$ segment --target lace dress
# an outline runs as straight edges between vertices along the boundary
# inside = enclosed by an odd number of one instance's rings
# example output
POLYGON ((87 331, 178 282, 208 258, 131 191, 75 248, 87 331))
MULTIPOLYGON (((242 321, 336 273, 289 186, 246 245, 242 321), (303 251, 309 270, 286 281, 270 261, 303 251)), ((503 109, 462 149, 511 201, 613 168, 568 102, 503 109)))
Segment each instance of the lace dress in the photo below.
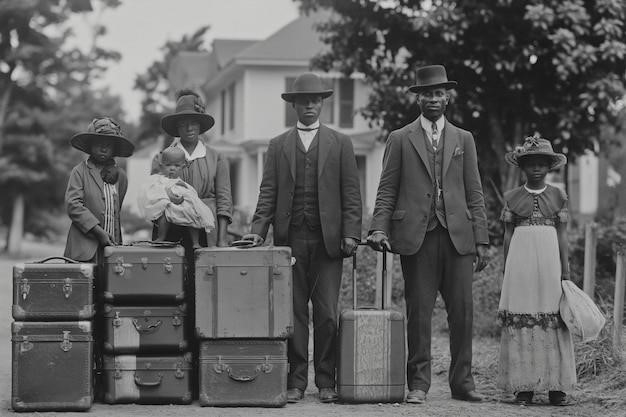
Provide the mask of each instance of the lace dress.
POLYGON ((509 193, 502 215, 502 220, 513 224, 514 228, 506 261, 504 279, 498 313, 498 323, 502 327, 499 364, 498 387, 508 392, 557 390, 566 391, 572 388, 576 381, 574 350, 572 339, 559 314, 559 301, 561 297, 561 267, 556 227, 560 223, 568 220, 566 195, 557 189, 549 186, 541 192, 534 193, 522 187, 509 193))

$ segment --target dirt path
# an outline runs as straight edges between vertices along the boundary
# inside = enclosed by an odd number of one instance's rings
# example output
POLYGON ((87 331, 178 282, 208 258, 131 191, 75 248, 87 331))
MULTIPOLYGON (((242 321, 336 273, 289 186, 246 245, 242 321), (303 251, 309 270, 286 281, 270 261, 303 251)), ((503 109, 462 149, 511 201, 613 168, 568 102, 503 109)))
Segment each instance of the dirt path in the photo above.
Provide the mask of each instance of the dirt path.
MULTIPOLYGON (((308 417, 325 416, 342 417, 357 416, 361 417, 380 416, 444 417, 453 416, 485 417, 520 416, 626 416, 626 409, 607 406, 598 396, 598 388, 592 383, 581 384, 572 394, 572 405, 565 407, 548 406, 546 395, 538 395, 536 399, 544 404, 522 407, 510 404, 511 398, 495 388, 493 377, 497 366, 497 341, 488 338, 474 340, 474 373, 478 390, 488 398, 484 403, 472 404, 451 399, 447 382, 448 350, 448 337, 438 333, 433 339, 433 383, 425 405, 395 404, 322 404, 317 401, 315 389, 312 382, 302 402, 277 409, 251 408, 202 408, 196 403, 186 406, 159 406, 95 404, 89 413, 13 413, 10 408, 11 376, 11 358, 10 331, 12 294, 11 269, 16 260, 0 258, 0 305, 4 306, 0 318, 0 415, 47 416, 85 416, 114 417, 137 416, 200 416, 209 417, 270 416, 276 417, 287 416, 308 417)), ((28 259, 40 258, 47 254, 58 254, 60 249, 33 245, 28 259)))

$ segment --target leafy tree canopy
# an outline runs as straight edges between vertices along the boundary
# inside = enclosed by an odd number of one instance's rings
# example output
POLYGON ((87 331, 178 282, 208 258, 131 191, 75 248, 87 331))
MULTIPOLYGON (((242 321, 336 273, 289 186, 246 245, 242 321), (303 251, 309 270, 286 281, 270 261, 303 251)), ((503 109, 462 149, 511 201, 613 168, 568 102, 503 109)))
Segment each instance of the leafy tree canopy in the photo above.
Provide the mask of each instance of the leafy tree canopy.
POLYGON ((415 119, 418 113, 413 97, 405 88, 414 82, 414 69, 419 66, 437 63, 445 65, 450 78, 460 83, 447 117, 475 133, 483 173, 505 188, 512 186, 512 176, 503 163, 503 154, 528 135, 537 132, 553 141, 556 150, 565 152, 572 158, 584 150, 606 145, 600 132, 602 124, 614 125, 619 112, 623 108, 626 68, 626 2, 619 0, 477 0, 462 1, 442 0, 296 0, 306 13, 324 7, 335 11, 331 20, 318 26, 318 30, 330 49, 314 59, 314 66, 324 70, 337 69, 346 74, 362 72, 373 90, 368 104, 362 111, 367 118, 387 132, 415 119))

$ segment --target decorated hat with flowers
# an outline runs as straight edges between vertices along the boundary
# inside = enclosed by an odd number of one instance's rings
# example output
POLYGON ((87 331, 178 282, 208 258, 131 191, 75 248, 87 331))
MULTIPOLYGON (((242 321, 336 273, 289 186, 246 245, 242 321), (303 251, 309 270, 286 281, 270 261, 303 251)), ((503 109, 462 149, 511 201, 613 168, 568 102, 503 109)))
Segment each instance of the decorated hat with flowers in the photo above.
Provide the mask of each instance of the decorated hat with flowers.
POLYGON ((89 154, 91 150, 91 145, 96 138, 107 138, 112 140, 114 144, 114 156, 125 157, 129 157, 134 152, 134 145, 127 139, 122 131, 120 124, 111 117, 104 116, 94 118, 88 126, 86 131, 75 134, 71 139, 70 142, 73 147, 89 154))
POLYGON ((551 144, 549 140, 540 137, 538 134, 533 135, 525 138, 524 142, 521 146, 517 146, 514 150, 505 154, 505 158, 506 162, 519 168, 520 160, 531 155, 543 155, 549 158, 551 160, 549 169, 553 170, 561 167, 567 163, 567 159, 564 154, 554 152, 551 144))

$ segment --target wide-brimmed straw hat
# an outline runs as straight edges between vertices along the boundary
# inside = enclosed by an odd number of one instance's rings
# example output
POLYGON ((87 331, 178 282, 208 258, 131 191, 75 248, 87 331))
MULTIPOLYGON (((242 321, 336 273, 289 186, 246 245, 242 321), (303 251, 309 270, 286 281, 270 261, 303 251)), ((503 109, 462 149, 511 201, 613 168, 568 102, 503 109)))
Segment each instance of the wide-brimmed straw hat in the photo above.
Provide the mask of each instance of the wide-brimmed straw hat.
POLYGON ((161 126, 163 130, 171 136, 179 136, 178 129, 178 123, 183 119, 188 118, 197 121, 200 126, 200 133, 203 133, 210 129, 214 125, 215 121, 213 117, 205 113, 205 109, 204 105, 199 97, 193 94, 183 94, 178 97, 176 104, 175 112, 171 114, 166 115, 161 118, 161 126))
POLYGON ((447 74, 444 66, 440 65, 430 65, 416 69, 416 84, 409 87, 410 92, 417 93, 427 88, 440 87, 448 89, 454 88, 457 84, 457 81, 448 80, 447 74))
POLYGON ((520 159, 532 155, 542 155, 548 157, 551 161, 549 169, 553 170, 563 166, 567 163, 567 157, 563 154, 554 152, 550 141, 536 135, 531 137, 526 137, 524 143, 520 146, 516 147, 514 151, 505 154, 505 158, 506 162, 519 168, 520 159))
POLYGON ((297 77, 294 82, 290 91, 281 94, 281 97, 288 102, 293 102, 298 95, 314 95, 321 96, 323 99, 333 95, 333 90, 324 87, 321 77, 313 73, 304 73, 297 77))
POLYGON ((70 140, 70 144, 75 148, 89 154, 92 153, 90 149, 94 139, 99 138, 108 138, 113 140, 115 146, 113 156, 126 157, 131 156, 134 150, 134 145, 124 135, 118 122, 111 118, 111 117, 95 117, 88 126, 86 132, 82 132, 74 135, 70 140))

